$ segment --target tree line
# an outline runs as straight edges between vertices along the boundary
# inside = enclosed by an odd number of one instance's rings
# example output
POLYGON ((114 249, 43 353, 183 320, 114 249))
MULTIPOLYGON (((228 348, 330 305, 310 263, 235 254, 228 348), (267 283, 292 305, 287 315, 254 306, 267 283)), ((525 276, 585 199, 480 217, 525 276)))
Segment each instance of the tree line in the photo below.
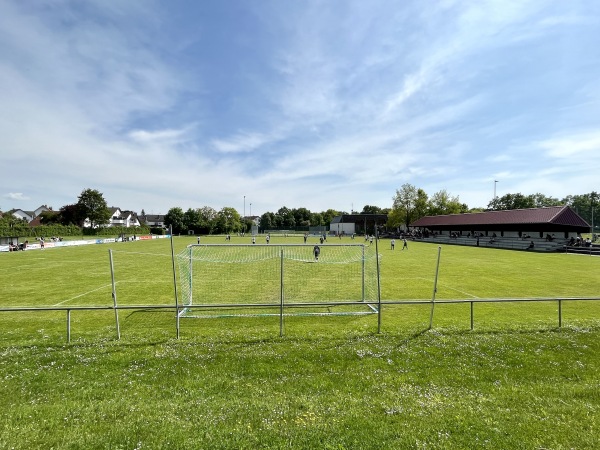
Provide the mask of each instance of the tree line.
MULTIPOLYGON (((165 216, 164 224, 172 228, 174 234, 185 234, 191 231, 196 234, 211 234, 244 233, 250 232, 255 223, 254 218, 241 216, 234 207, 224 207, 219 211, 207 206, 200 208, 189 208, 185 213, 181 207, 172 207, 165 216)), ((331 209, 314 213, 306 208, 289 208, 284 206, 275 212, 266 212, 259 217, 258 224, 258 230, 262 232, 273 229, 307 229, 308 227, 327 226, 334 217, 348 213, 331 209)), ((366 204, 361 214, 367 214, 380 213, 387 214, 389 210, 366 204)))
MULTIPOLYGON (((44 211, 39 215, 41 225, 34 228, 30 227, 26 220, 19 220, 11 214, 4 214, 0 219, 0 235, 7 236, 69 236, 85 234, 91 235, 100 233, 105 225, 109 223, 111 216, 111 211, 102 193, 94 189, 84 189, 79 196, 76 203, 63 206, 59 211, 44 211), (86 219, 90 227, 83 228, 86 219)), ((131 233, 149 233, 148 227, 140 226, 134 230, 130 228, 124 231, 117 227, 110 228, 112 233, 126 232, 131 233)))
MULTIPOLYGON (((407 183, 397 189, 390 208, 382 208, 367 204, 359 214, 388 214, 387 229, 407 228, 414 221, 424 216, 469 213, 485 211, 520 209, 565 205, 569 206, 591 225, 594 221, 594 214, 598 213, 597 208, 600 195, 596 192, 578 195, 569 195, 562 199, 551 197, 538 193, 529 195, 509 193, 491 200, 486 208, 470 208, 445 190, 439 191, 430 196, 422 189, 407 183)), ((41 224, 46 229, 38 229, 36 233, 47 236, 80 234, 85 220, 89 221, 90 228, 86 228, 90 233, 99 230, 110 221, 111 212, 102 193, 94 189, 83 189, 76 203, 63 206, 59 211, 46 211, 40 214, 41 224)), ((200 208, 190 208, 185 212, 179 207, 172 207, 165 216, 165 224, 172 227, 174 234, 187 234, 190 229, 196 234, 215 234, 249 232, 254 224, 253 218, 241 216, 234 207, 224 207, 218 211, 211 207, 205 206, 200 208)), ((265 212, 259 218, 259 228, 261 232, 272 229, 305 229, 309 227, 328 226, 334 217, 349 213, 332 209, 320 212, 312 212, 306 208, 288 208, 284 206, 273 212, 265 212)), ((32 232, 27 223, 9 214, 4 214, 0 219, 0 235, 13 235, 30 236, 32 232)), ((146 227, 137 232, 150 232, 146 227)))
POLYGON ((491 200, 486 208, 469 208, 465 203, 461 203, 458 196, 453 196, 445 190, 438 191, 430 197, 425 191, 410 184, 404 184, 396 193, 393 199, 393 205, 388 217, 387 228, 408 228, 409 224, 423 217, 428 216, 456 214, 503 210, 523 209, 556 206, 569 206, 590 224, 599 222, 594 218, 598 213, 597 208, 600 195, 594 191, 588 194, 574 195, 569 195, 562 199, 551 197, 538 193, 529 195, 509 193, 491 200))

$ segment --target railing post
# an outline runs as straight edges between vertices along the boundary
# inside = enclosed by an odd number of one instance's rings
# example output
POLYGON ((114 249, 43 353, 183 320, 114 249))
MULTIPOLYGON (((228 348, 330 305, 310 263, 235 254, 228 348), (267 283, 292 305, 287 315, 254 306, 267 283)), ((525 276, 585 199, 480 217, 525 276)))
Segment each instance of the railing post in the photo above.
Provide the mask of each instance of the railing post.
POLYGON ((437 290, 438 277, 439 271, 439 267, 441 251, 441 246, 439 246, 438 249, 438 255, 437 260, 435 277, 432 298, 431 303, 430 320, 429 325, 429 329, 432 329, 434 311, 435 301, 437 290))
MULTIPOLYGON (((376 243, 375 248, 376 266, 377 288, 378 315, 377 330, 377 334, 381 333, 382 311, 381 293, 380 274, 379 256, 378 249, 378 244, 379 238, 378 229, 375 225, 375 239, 376 243)), ((364 256, 363 258, 363 267, 364 265, 364 256)), ((364 286, 364 280, 363 283, 364 286)))
POLYGON ((472 332, 474 328, 474 303, 472 300, 470 303, 470 328, 472 332))
POLYGON ((117 302, 116 285, 115 281, 114 266, 112 249, 109 249, 109 255, 111 274, 112 292, 113 304, 115 315, 116 329, 117 335, 117 339, 120 340, 120 328, 118 311, 117 302))
POLYGON ((283 328, 283 323, 284 301, 284 251, 285 250, 281 249, 280 256, 280 337, 282 337, 284 333, 283 328))
POLYGON ((67 343, 70 343, 71 339, 71 329, 70 322, 71 310, 69 309, 67 309, 67 343))
POLYGON ((180 337, 180 319, 178 298, 178 294, 176 276, 175 258, 174 253, 173 235, 172 224, 169 228, 170 240, 171 253, 172 267, 173 278, 174 292, 175 301, 176 321, 176 338, 179 339, 180 337))
POLYGON ((559 324, 559 328, 562 328, 562 302, 560 298, 558 301, 558 306, 559 324))

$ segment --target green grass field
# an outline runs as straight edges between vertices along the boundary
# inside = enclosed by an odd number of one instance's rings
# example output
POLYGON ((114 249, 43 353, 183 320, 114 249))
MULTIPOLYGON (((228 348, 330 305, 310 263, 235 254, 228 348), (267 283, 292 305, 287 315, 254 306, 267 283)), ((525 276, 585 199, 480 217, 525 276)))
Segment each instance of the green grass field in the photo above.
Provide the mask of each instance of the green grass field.
MULTIPOLYGON (((114 310, 71 312, 71 344, 66 343, 66 312, 0 312, 0 448, 253 448, 552 448, 597 448, 600 429, 600 301, 562 302, 563 328, 558 328, 558 302, 530 302, 475 305, 475 329, 470 331, 470 304, 436 304, 432 330, 428 329, 438 246, 409 242, 409 251, 390 250, 388 241, 380 241, 382 300, 423 299, 422 305, 384 305, 381 318, 381 333, 377 333, 377 315, 322 317, 285 316, 285 335, 280 338, 278 316, 181 320, 181 337, 177 341, 173 310, 120 310, 121 341, 116 339, 114 310)), ((158 240, 0 254, 0 307, 113 305, 108 250, 112 248, 119 305, 175 304, 169 240, 158 240)), ((600 259, 588 256, 532 253, 451 246, 442 247, 436 299, 532 298, 537 297, 597 297, 600 291, 600 259)), ((176 254, 195 239, 181 237, 174 239, 176 254)), ((273 236, 271 243, 301 242, 300 238, 273 236)), ((224 243, 223 237, 203 238, 203 242, 224 243)), ((248 243, 250 239, 233 237, 232 243, 248 243)))

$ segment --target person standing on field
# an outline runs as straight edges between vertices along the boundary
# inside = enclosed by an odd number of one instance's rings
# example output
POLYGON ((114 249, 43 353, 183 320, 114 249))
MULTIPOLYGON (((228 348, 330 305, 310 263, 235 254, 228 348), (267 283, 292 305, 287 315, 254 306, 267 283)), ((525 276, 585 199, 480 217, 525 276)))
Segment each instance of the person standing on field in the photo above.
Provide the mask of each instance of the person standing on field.
POLYGON ((403 238, 403 246, 402 250, 404 250, 404 249, 408 250, 408 246, 406 238, 403 238))
POLYGON ((391 242, 391 250, 394 250, 395 248, 395 239, 392 239, 391 242))
POLYGON ((315 261, 318 261, 320 253, 320 247, 317 245, 315 245, 313 249, 314 257, 315 257, 315 261))

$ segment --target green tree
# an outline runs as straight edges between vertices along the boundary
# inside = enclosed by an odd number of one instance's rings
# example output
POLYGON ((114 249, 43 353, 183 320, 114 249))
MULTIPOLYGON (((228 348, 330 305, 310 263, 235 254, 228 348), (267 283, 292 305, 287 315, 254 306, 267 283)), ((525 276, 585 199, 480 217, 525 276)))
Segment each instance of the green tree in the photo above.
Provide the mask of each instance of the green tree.
POLYGON ((401 227, 404 222, 404 217, 403 219, 402 213, 400 209, 392 209, 388 214, 386 225, 387 230, 396 230, 401 227))
POLYGON ((227 233, 240 231, 242 228, 241 217, 235 208, 229 207, 223 207, 217 214, 217 232, 222 233, 227 233))
POLYGON ((476 213, 485 212, 486 208, 482 207, 473 207, 475 208, 470 208, 465 212, 472 213, 476 213))
POLYGON ((167 227, 170 226, 173 234, 180 234, 185 231, 184 217, 184 213, 181 207, 174 207, 169 210, 165 216, 164 222, 167 227))
POLYGON ((4 213, 0 220, 0 236, 27 236, 30 228, 26 220, 22 220, 17 218, 13 215, 9 213, 4 213))
POLYGON ((531 196, 535 207, 544 207, 559 206, 565 204, 557 198, 550 197, 540 193, 536 193, 531 196))
POLYGON ((563 203, 571 207, 579 215, 590 225, 594 222, 594 228, 596 229, 599 222, 600 215, 597 207, 600 199, 600 195, 593 190, 591 193, 579 195, 570 195, 563 199, 563 203), (594 216, 592 219, 592 211, 594 216))
POLYGON ((313 226, 318 226, 323 225, 323 218, 321 213, 311 213, 310 220, 310 225, 313 226))
POLYGON ((40 221, 42 225, 60 224, 61 223, 60 218, 60 214, 59 212, 51 211, 43 211, 40 215, 40 221))
POLYGON ((306 208, 299 208, 295 209, 292 209, 292 213, 294 217, 295 222, 297 226, 309 226, 311 222, 311 212, 306 208))
POLYGON ((189 230, 193 230, 195 233, 199 233, 199 230, 201 226, 201 217, 200 213, 198 209, 189 208, 183 215, 183 224, 185 229, 189 231, 189 230))
POLYGON ((416 220, 427 215, 428 214, 429 198, 427 193, 423 189, 419 188, 417 190, 417 195, 412 214, 411 222, 416 220))
POLYGON ((381 214, 382 211, 380 207, 369 205, 365 205, 363 208, 362 212, 359 214, 381 214))
POLYGON ((415 219, 415 208, 417 207, 418 193, 417 188, 409 183, 405 183, 399 190, 396 190, 396 194, 393 200, 393 210, 397 211, 396 215, 402 224, 408 229, 409 224, 415 219))
POLYGON ((73 225, 82 226, 85 219, 85 215, 81 210, 79 204, 69 204, 71 205, 66 205, 60 208, 59 213, 59 219, 61 224, 66 226, 73 225))
POLYGON ((535 208, 535 201, 533 195, 527 196, 520 193, 512 194, 508 193, 501 197, 498 197, 492 200, 488 205, 488 209, 495 210, 507 210, 520 209, 535 208))
POLYGON ((266 230, 270 230, 275 228, 275 215, 271 212, 266 212, 260 217, 259 224, 259 229, 264 232, 266 230))
POLYGON ((341 215, 341 212, 336 210, 330 209, 326 211, 321 213, 322 219, 322 224, 325 225, 329 225, 333 219, 335 217, 341 215))
POLYGON ((458 196, 452 197, 446 190, 442 190, 433 194, 433 195, 429 201, 428 215, 439 215, 458 214, 462 212, 465 212, 463 206, 467 206, 460 203, 458 196))
POLYGON ((205 234, 212 234, 216 226, 217 211, 211 207, 205 206, 199 209, 200 219, 200 227, 199 232, 205 234))
POLYGON ((240 231, 247 233, 251 231, 253 225, 255 225, 255 221, 250 217, 246 217, 242 218, 241 223, 242 227, 240 231))
POLYGON ((79 197, 77 205, 82 214, 82 216, 89 220, 91 228, 96 228, 104 225, 108 223, 111 217, 111 213, 103 196, 104 195, 97 190, 93 189, 84 189, 79 197))
POLYGON ((292 210, 284 206, 280 208, 277 212, 277 216, 279 217, 278 223, 281 228, 290 228, 296 226, 296 221, 292 210))

